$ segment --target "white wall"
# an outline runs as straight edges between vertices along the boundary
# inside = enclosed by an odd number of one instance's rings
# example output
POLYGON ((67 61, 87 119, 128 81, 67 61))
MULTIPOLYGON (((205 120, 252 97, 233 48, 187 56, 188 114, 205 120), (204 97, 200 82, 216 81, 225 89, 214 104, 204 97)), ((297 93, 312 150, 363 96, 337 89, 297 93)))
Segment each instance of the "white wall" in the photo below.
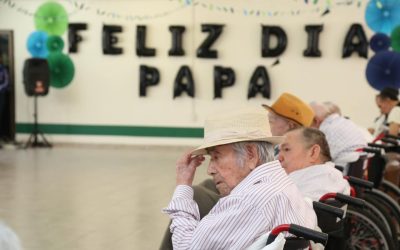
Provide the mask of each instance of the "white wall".
MULTIPOLYGON (((342 48, 345 36, 352 23, 361 23, 369 38, 372 34, 364 21, 365 1, 361 1, 361 7, 357 7, 358 1, 350 1, 348 5, 339 5, 340 1, 332 1, 330 14, 320 17, 328 1, 319 1, 317 5, 303 1, 281 0, 259 1, 254 0, 242 1, 209 0, 205 1, 149 0, 87 1, 59 0, 70 14, 69 19, 72 23, 83 22, 88 24, 88 30, 80 32, 84 40, 79 45, 79 52, 70 55, 76 68, 75 77, 72 83, 64 89, 51 89, 48 96, 40 99, 40 122, 54 124, 190 127, 201 127, 205 117, 208 113, 243 105, 271 104, 282 92, 290 92, 307 101, 332 101, 340 106, 344 114, 363 126, 368 126, 379 112, 374 103, 375 90, 368 86, 365 76, 367 60, 354 55, 346 59, 341 58, 342 48), (268 25, 280 25, 288 34, 288 47, 281 57, 279 66, 271 67, 275 59, 261 58, 261 24, 268 25), (216 23, 225 25, 222 35, 213 46, 219 53, 219 59, 201 59, 195 57, 196 49, 207 35, 200 30, 203 23, 216 23), (263 99, 260 95, 247 101, 247 90, 250 77, 258 65, 266 66, 271 80, 272 92, 271 100, 263 99), (234 68, 236 75, 236 84, 224 90, 222 99, 213 100, 213 68, 216 64, 234 68), (190 98, 185 94, 173 100, 173 82, 180 67, 186 64, 191 68, 195 82, 196 98, 190 98), (111 56, 102 54, 101 43, 102 24, 124 26, 117 45, 125 50, 122 55, 111 56), (307 43, 307 37, 303 27, 307 24, 324 24, 324 29, 320 37, 321 58, 306 58, 302 55, 307 43), (162 79, 158 86, 148 88, 147 98, 139 98, 139 68, 141 64, 158 67, 162 79), (168 25, 183 25, 187 28, 184 37, 184 47, 186 55, 182 57, 168 57, 168 51, 171 45, 171 37, 168 25), (135 53, 135 43, 136 25, 147 25, 147 46, 157 48, 157 57, 139 58, 135 53), (170 13, 162 17, 131 21, 124 18, 128 15, 154 16, 166 12, 170 13), (118 14, 120 18, 109 15, 101 16, 96 13, 97 8, 118 14), (246 15, 243 10, 261 10, 260 15, 246 15), (75 7, 75 1, 91 8, 80 10, 75 7), (226 12, 218 7, 233 7, 235 12, 226 12), (298 15, 292 15, 290 11, 300 11, 298 15), (269 11, 278 15, 269 16, 269 11), (320 11, 314 11, 319 6, 320 11)), ((16 116, 17 123, 32 122, 33 101, 24 94, 22 82, 22 68, 24 60, 30 57, 25 45, 28 35, 35 30, 33 18, 17 10, 18 5, 34 13, 38 6, 46 1, 13 1, 17 5, 12 9, 5 1, 0 0, 0 29, 13 29, 15 38, 16 116)), ((157 142, 156 138, 129 138, 81 136, 61 136, 53 135, 52 139, 57 141, 106 141, 157 142)), ((159 140, 177 143, 185 141, 175 138, 159 140)), ((67 52, 66 34, 63 35, 66 46, 63 53, 67 52)), ((374 52, 369 51, 370 58, 374 52)))

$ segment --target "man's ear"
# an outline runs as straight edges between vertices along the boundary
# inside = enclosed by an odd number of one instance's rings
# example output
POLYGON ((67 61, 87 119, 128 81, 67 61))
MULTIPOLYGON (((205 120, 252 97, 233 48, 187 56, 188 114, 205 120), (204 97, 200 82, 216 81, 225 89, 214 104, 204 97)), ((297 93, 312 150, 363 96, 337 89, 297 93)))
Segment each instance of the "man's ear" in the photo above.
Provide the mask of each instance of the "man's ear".
POLYGON ((255 144, 247 144, 246 150, 247 152, 247 161, 248 165, 251 170, 255 169, 259 164, 259 159, 257 147, 255 144))
POLYGON ((297 126, 294 122, 290 121, 289 122, 289 126, 290 130, 292 130, 296 128, 297 126))
POLYGON ((315 116, 313 119, 311 126, 311 127, 316 128, 318 129, 321 123, 321 120, 319 119, 315 116))
POLYGON ((312 162, 316 162, 319 161, 320 157, 321 149, 319 145, 318 144, 314 144, 314 146, 313 144, 309 150, 309 155, 311 161, 312 159, 312 162))

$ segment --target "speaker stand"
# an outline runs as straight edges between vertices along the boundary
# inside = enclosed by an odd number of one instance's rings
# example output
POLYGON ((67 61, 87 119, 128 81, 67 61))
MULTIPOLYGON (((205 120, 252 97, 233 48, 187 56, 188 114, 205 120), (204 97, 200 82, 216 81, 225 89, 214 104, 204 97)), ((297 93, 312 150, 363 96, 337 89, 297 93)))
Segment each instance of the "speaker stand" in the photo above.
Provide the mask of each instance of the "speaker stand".
POLYGON ((37 99, 37 95, 34 95, 34 115, 33 113, 34 119, 34 125, 33 130, 29 137, 28 141, 26 143, 24 148, 33 147, 52 147, 52 144, 49 143, 42 132, 39 130, 38 123, 38 110, 37 99), (41 137, 41 141, 40 139, 41 137))

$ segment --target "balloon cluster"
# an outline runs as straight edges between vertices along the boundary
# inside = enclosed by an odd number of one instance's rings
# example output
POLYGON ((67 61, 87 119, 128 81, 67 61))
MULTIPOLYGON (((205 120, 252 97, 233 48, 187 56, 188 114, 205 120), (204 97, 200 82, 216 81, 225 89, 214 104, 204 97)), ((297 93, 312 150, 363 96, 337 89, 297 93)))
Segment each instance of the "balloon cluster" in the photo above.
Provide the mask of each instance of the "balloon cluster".
POLYGON ((370 40, 370 48, 376 53, 369 61, 366 68, 366 77, 369 83, 374 89, 381 90, 386 87, 400 88, 400 7, 400 0, 370 0, 367 6, 365 14, 366 21, 368 25, 375 33, 370 40))
POLYGON ((29 36, 27 42, 27 48, 33 58, 42 58, 43 60, 47 60, 50 72, 50 85, 56 88, 62 88, 68 85, 72 80, 74 76, 74 64, 68 55, 62 53, 64 46, 64 42, 60 36, 65 32, 68 26, 68 15, 63 6, 55 2, 46 2, 37 9, 34 15, 34 20, 37 31, 32 32, 29 36))

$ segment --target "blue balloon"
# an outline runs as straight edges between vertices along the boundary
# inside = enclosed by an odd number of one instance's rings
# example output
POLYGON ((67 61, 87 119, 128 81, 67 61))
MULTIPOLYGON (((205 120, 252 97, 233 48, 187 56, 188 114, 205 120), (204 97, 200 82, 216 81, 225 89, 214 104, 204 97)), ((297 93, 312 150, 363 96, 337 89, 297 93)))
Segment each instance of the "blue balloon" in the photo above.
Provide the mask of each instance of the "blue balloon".
POLYGON ((385 34, 381 33, 376 33, 378 34, 373 35, 371 39, 370 40, 370 48, 376 53, 381 51, 385 51, 389 49, 391 44, 391 40, 390 37, 385 34))
POLYGON ((377 90, 381 90, 386 87, 391 87, 396 89, 400 88, 400 53, 392 51, 383 51, 374 55, 369 61, 367 65, 366 72, 366 77, 370 85, 377 90))
POLYGON ((27 48, 30 53, 31 53, 32 57, 39 58, 46 58, 48 55, 48 51, 46 43, 48 38, 48 36, 46 32, 41 31, 37 31, 30 34, 27 41, 27 48))
POLYGON ((400 24, 400 0, 372 0, 368 2, 365 14, 365 18, 368 26, 374 31, 378 33, 383 33, 389 35, 396 26, 400 24))

